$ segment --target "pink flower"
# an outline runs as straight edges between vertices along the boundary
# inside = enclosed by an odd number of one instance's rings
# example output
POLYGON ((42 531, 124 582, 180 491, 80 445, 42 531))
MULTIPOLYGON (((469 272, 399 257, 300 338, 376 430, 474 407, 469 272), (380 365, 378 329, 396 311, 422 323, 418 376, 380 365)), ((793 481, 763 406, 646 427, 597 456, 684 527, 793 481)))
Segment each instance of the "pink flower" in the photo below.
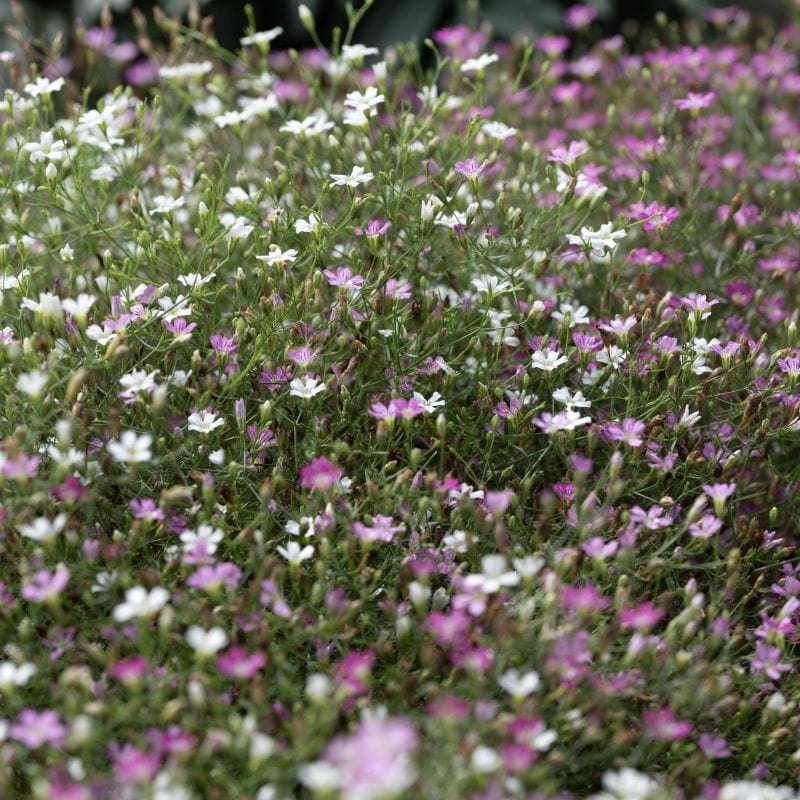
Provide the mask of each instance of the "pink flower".
POLYGON ((389 542, 395 538, 395 534, 405 530, 405 525, 394 525, 392 517, 380 515, 374 515, 372 526, 367 526, 360 522, 353 523, 353 532, 361 541, 368 542, 380 541, 389 542))
POLYGON ((620 618, 621 626, 626 629, 633 629, 642 632, 646 632, 656 625, 664 615, 664 611, 646 600, 633 608, 622 609, 619 614, 620 618))
POLYGON ((324 457, 317 457, 300 469, 300 483, 302 488, 313 490, 327 491, 333 487, 342 477, 344 473, 342 469, 324 457))
POLYGON ((22 597, 33 602, 49 602, 55 600, 68 583, 71 572, 63 565, 59 565, 55 571, 51 573, 47 570, 40 570, 34 573, 33 578, 24 584, 21 591, 22 597))
POLYGON ((454 167, 454 170, 469 179, 476 179, 483 173, 489 162, 485 159, 480 165, 475 158, 471 158, 464 161, 457 161, 454 167))
POLYGON ((665 741, 677 741, 687 738, 693 730, 693 724, 689 721, 677 720, 669 706, 658 710, 645 712, 642 716, 645 728, 645 735, 650 738, 665 741))
POLYGON ((143 657, 138 655, 125 660, 117 661, 109 670, 110 676, 124 684, 130 686, 137 684, 147 671, 149 665, 147 660, 143 657))
POLYGON ((354 230, 355 235, 358 236, 366 235, 368 237, 377 237, 386 233, 392 226, 392 222, 374 219, 368 222, 365 230, 360 227, 356 227, 354 230))
POLYGON ((410 788, 417 776, 411 756, 418 743, 419 737, 414 727, 403 718, 377 719, 363 720, 354 734, 340 735, 331 741, 324 753, 324 761, 339 777, 338 782, 342 800, 376 800, 400 795, 410 788))
POLYGON ((574 164, 579 157, 587 153, 589 149, 588 145, 584 140, 578 141, 571 141, 566 149, 562 147, 557 147, 550 152, 548 159, 550 162, 563 164, 568 166, 574 164))
POLYGON ((566 11, 565 16, 565 20, 568 27, 574 30, 579 30, 587 27, 598 17, 598 13, 596 9, 589 5, 583 4, 576 4, 569 7, 566 11))
POLYGON ((213 565, 202 566, 188 579, 187 583, 190 587, 200 589, 209 592, 215 592, 224 586, 229 589, 235 589, 241 577, 241 569, 231 562, 220 562, 213 565))
POLYGON ((372 669, 375 662, 375 655, 371 650, 359 651, 354 650, 347 653, 336 669, 335 676, 336 683, 346 689, 347 696, 358 696, 367 692, 372 669))
POLYGON ((152 781, 159 768, 161 760, 157 753, 142 750, 127 742, 122 748, 117 749, 113 757, 114 763, 114 772, 117 777, 127 783, 144 783, 152 781))
POLYGON ((20 742, 30 749, 34 749, 44 745, 50 745, 54 747, 61 747, 64 743, 66 730, 58 713, 52 710, 47 710, 40 712, 33 709, 25 709, 20 712, 16 722, 10 727, 9 732, 10 737, 20 742))
POLYGON ((712 91, 710 92, 701 94, 699 93, 689 92, 686 98, 677 99, 673 101, 674 105, 680 110, 687 110, 695 113, 709 106, 716 97, 716 93, 712 91))
POLYGON ((645 423, 632 418, 625 418, 622 423, 611 423, 606 426, 606 431, 612 441, 621 441, 631 447, 638 447, 643 444, 643 440, 640 435, 644 433, 646 427, 645 423))
POLYGON ((322 272, 328 280, 329 285, 341 287, 353 290, 359 290, 363 285, 365 280, 362 276, 353 274, 349 266, 341 266, 334 271, 327 269, 322 272))
POLYGON ((266 654, 259 652, 248 654, 244 647, 236 645, 231 647, 217 658, 216 664, 221 673, 230 678, 240 680, 251 680, 256 674, 266 664, 266 654))

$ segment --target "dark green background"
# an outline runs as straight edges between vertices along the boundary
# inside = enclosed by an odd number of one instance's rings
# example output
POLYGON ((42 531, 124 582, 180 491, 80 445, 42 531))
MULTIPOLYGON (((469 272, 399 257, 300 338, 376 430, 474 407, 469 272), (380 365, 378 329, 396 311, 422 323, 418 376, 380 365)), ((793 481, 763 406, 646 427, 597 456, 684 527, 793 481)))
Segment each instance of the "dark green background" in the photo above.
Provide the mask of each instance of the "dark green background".
MULTIPOLYGON (((356 39, 367 44, 383 46, 397 42, 421 39, 437 28, 461 22, 489 21, 498 37, 507 38, 522 32, 541 33, 563 29, 563 10, 572 3, 561 0, 413 0, 376 0, 374 7, 366 14, 356 39)), ((656 12, 663 11, 672 19, 698 14, 711 5, 730 5, 734 3, 708 0, 588 0, 601 13, 596 27, 608 35, 620 30, 632 34, 653 21, 656 12)), ((20 0, 34 31, 50 36, 59 30, 69 30, 72 20, 79 16, 88 26, 96 23, 103 0, 20 0)), ((281 40, 282 46, 304 47, 310 43, 297 17, 298 0, 254 0, 253 5, 259 30, 281 25, 287 32, 281 40)), ((199 0, 202 13, 214 15, 217 37, 229 49, 235 48, 245 25, 244 0, 199 0)), ((330 41, 332 28, 345 23, 345 0, 307 0, 306 4, 313 10, 322 41, 330 41)), ((111 6, 117 10, 115 25, 124 39, 130 28, 129 0, 112 0, 111 6)), ((779 14, 786 3, 779 0, 763 0, 757 3, 751 1, 737 3, 753 12, 779 14)), ((163 0, 159 5, 170 15, 185 13, 190 0, 163 0)), ((9 3, 0 0, 0 22, 7 22, 11 14, 9 3)), ((132 0, 134 5, 147 13, 153 6, 152 0, 132 0)))

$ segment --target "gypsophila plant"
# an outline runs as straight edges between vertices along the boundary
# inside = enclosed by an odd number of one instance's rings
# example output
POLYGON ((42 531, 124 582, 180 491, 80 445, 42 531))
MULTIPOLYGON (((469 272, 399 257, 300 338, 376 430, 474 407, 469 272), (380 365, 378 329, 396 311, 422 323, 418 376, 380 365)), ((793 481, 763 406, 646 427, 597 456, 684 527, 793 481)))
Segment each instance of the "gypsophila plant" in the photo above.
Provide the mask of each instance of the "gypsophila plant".
MULTIPOLYGON (((797 800, 800 603, 800 343, 797 336, 800 209, 800 8, 778 32, 749 28, 744 11, 722 9, 635 52, 619 37, 592 39, 590 7, 569 9, 570 34, 494 45, 485 32, 453 27, 433 35, 431 70, 409 46, 382 53, 356 40, 361 8, 333 50, 282 52, 280 30, 248 31, 238 54, 224 52, 194 16, 188 28, 157 14, 165 41, 116 42, 109 20, 81 37, 83 83, 55 68, 57 51, 40 61, 4 54, 0 186, 0 399, 0 797, 52 800, 385 799, 797 800), (103 92, 91 76, 127 56, 127 82, 103 92)), ((313 14, 303 6, 300 20, 315 36, 313 14)))

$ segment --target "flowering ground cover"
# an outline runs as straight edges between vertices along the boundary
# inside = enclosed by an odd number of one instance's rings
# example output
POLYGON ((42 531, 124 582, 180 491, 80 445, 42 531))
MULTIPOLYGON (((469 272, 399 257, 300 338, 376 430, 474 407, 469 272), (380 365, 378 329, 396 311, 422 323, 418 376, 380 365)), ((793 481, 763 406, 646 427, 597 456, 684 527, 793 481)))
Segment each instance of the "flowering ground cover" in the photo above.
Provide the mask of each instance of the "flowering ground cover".
POLYGON ((353 42, 359 14, 332 52, 281 53, 279 31, 249 32, 237 56, 220 50, 201 23, 183 29, 160 17, 168 45, 139 40, 136 87, 95 90, 116 40, 110 28, 84 39, 85 79, 41 74, 36 63, 4 52, 2 126, 0 578, 0 797, 50 800, 236 798, 592 798, 596 800, 790 800, 797 797, 800 480, 800 352, 797 333, 800 208, 800 26, 755 31, 742 11, 724 10, 684 28, 662 26, 659 42, 634 55, 620 38, 592 37, 590 8, 570 10, 571 33, 504 45, 466 27, 439 31, 426 46, 430 69, 409 46, 379 54, 353 42))

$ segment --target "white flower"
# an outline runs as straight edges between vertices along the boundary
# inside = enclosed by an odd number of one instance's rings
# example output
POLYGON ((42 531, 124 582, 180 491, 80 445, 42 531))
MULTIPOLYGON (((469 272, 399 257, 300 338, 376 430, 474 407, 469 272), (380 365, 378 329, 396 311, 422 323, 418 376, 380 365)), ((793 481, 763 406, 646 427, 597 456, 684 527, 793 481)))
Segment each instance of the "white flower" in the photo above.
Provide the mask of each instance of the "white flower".
POLYGON ((378 89, 373 86, 368 86, 364 92, 354 91, 350 92, 346 95, 344 103, 345 107, 373 116, 377 113, 376 109, 385 99, 384 95, 379 93, 378 89))
POLYGON ((159 370, 154 370, 148 373, 144 370, 135 370, 120 377, 120 384, 123 390, 119 395, 125 399, 133 399, 141 393, 151 393, 158 387, 154 377, 158 374, 159 370))
POLYGON ((50 292, 40 292, 38 302, 29 298, 23 298, 21 305, 23 308, 31 310, 38 316, 55 320, 63 320, 63 309, 61 300, 58 296, 50 292))
POLYGON ((20 533, 27 538, 44 543, 53 541, 59 533, 63 532, 67 519, 67 513, 60 513, 52 520, 45 517, 38 517, 31 523, 18 525, 20 533))
POLYGON ((184 206, 186 201, 184 197, 172 198, 162 195, 158 195, 153 198, 153 207, 150 211, 151 214, 168 214, 175 210, 184 206))
POLYGON ((16 388, 27 395, 32 399, 36 399, 40 396, 48 381, 47 374, 39 370, 33 370, 31 372, 20 374, 16 382, 16 388))
POLYGON ((143 586, 136 586, 126 591, 125 601, 114 608, 112 617, 118 622, 126 622, 134 618, 145 618, 155 616, 166 604, 170 597, 170 593, 162 587, 155 587, 148 592, 143 586))
POLYGON ((292 565, 298 565, 303 561, 312 558, 315 552, 313 546, 307 545, 301 548, 300 544, 295 541, 288 541, 286 547, 280 546, 276 548, 279 554, 285 558, 292 565))
POLYGON ((598 363, 611 365, 613 368, 618 369, 627 356, 626 352, 616 345, 611 345, 597 352, 595 358, 598 363))
POLYGON ((306 399, 310 399, 322 392, 326 389, 326 384, 310 376, 305 376, 302 378, 295 378, 290 383, 290 395, 306 399))
POLYGON ((307 219, 296 219, 294 228, 297 233, 307 233, 316 234, 320 229, 321 225, 319 216, 312 212, 307 219))
POLYGON ((211 71, 214 65, 209 61, 198 62, 192 62, 171 66, 162 66, 159 70, 159 76, 163 78, 171 78, 182 79, 201 76, 211 71))
POLYGON ((180 534, 180 539, 184 546, 184 550, 189 550, 199 543, 205 543, 206 552, 210 555, 216 553, 217 545, 224 539, 224 534, 222 530, 205 523, 198 526, 197 530, 191 531, 186 531, 180 534))
POLYGON ((660 785, 654 780, 631 768, 625 767, 617 771, 608 771, 604 773, 602 781, 605 792, 599 795, 593 795, 591 800, 649 800, 655 797, 660 790, 660 785))
POLYGON ((428 400, 420 392, 414 392, 413 396, 423 408, 425 412, 430 414, 435 412, 436 409, 445 406, 446 402, 439 392, 434 392, 428 400))
POLYGON ((354 45, 343 45, 341 49, 341 56, 345 62, 352 64, 358 64, 362 62, 365 57, 372 55, 379 55, 379 50, 375 47, 369 47, 362 44, 356 44, 354 45))
POLYGON ((331 187, 340 186, 347 186, 351 188, 356 188, 360 184, 368 182, 374 178, 373 172, 365 172, 364 168, 356 164, 349 175, 339 174, 332 174, 329 176, 333 179, 330 184, 331 187))
POLYGON ((107 591, 115 584, 118 579, 119 575, 115 569, 111 571, 102 571, 96 574, 91 589, 92 593, 99 593, 107 591))
POLYGON ((324 793, 329 792, 333 792, 341 786, 343 780, 343 776, 340 770, 334 766, 323 761, 318 761, 302 765, 298 768, 298 778, 302 784, 310 789, 314 792, 324 793))
POLYGON ((246 217, 233 215, 232 213, 228 212, 221 216, 220 223, 226 228, 228 236, 234 239, 244 239, 250 236, 255 228, 246 217))
POLYGON ((197 288, 213 280, 216 274, 215 272, 212 272, 205 276, 195 273, 189 273, 177 276, 177 281, 187 288, 197 288))
POLYGON ((563 355, 559 355, 555 350, 549 350, 545 351, 535 351, 532 356, 532 368, 539 369, 547 373, 551 372, 568 361, 567 357, 563 355))
POLYGON ((498 121, 488 121, 481 127, 481 131, 489 137, 499 141, 503 141, 517 134, 517 129, 506 125, 498 121))
POLYGON ((753 781, 734 781, 723 786, 719 796, 719 800, 797 800, 798 795, 791 788, 784 786, 774 787, 764 783, 753 781))
POLYGON ((553 392, 552 397, 555 401, 560 403, 566 406, 567 410, 573 410, 576 408, 587 408, 591 406, 591 402, 584 397, 583 393, 579 390, 572 394, 570 390, 566 387, 561 387, 553 392))
POLYGON ((305 537, 308 538, 315 536, 315 517, 301 516, 299 520, 288 520, 285 525, 285 530, 289 535, 298 536, 304 530, 305 537))
POLYGON ((89 311, 96 301, 95 296, 85 293, 80 293, 76 299, 70 298, 65 298, 62 302, 63 309, 79 322, 85 322, 89 311))
POLYGON ((461 73, 466 74, 470 74, 475 73, 482 74, 487 66, 498 61, 500 57, 496 54, 482 54, 476 58, 469 58, 464 61, 460 68, 461 73))
POLYGON ((283 252, 279 246, 272 244, 267 255, 257 255, 255 259, 266 262, 269 266, 282 266, 288 263, 294 263, 299 252, 295 249, 289 249, 283 252))
POLYGON ((200 432, 205 435, 210 433, 217 428, 225 424, 223 419, 214 412, 204 411, 200 413, 194 412, 188 418, 188 430, 200 432))
POLYGON ((588 313, 588 307, 584 305, 573 306, 571 303, 560 303, 559 310, 555 310, 551 313, 551 317, 559 322, 563 322, 568 319, 570 328, 580 324, 587 324, 590 320, 588 313))
POLYGON ((516 699, 522 699, 526 697, 539 689, 541 685, 539 674, 534 671, 530 671, 521 675, 516 669, 510 669, 503 674, 498 681, 499 685, 506 691, 516 699))
POLYGON ((110 440, 107 444, 107 449, 116 461, 132 464, 148 462, 152 460, 151 446, 153 442, 153 435, 146 433, 139 435, 133 431, 128 430, 123 432, 118 440, 110 440))
POLYGON ((2 661, 0 664, 0 691, 7 693, 18 687, 26 685, 32 676, 36 674, 37 668, 34 664, 28 663, 24 663, 18 665, 10 661, 2 661))
POLYGON ((463 530, 454 530, 453 532, 444 536, 442 540, 442 545, 446 548, 452 550, 457 553, 463 553, 467 552, 468 546, 467 533, 463 530))
POLYGON ((66 155, 66 149, 64 141, 60 139, 55 139, 54 134, 50 131, 43 131, 38 142, 30 142, 23 145, 23 149, 29 153, 29 158, 32 163, 40 163, 44 161, 57 162, 63 161, 66 155))
POLYGON ((191 304, 188 302, 188 298, 183 295, 179 295, 173 300, 168 297, 160 297, 157 302, 162 313, 159 316, 168 321, 173 321, 177 318, 183 316, 190 316, 193 311, 191 304))
POLYGON ((685 405, 682 415, 677 424, 678 428, 690 429, 701 419, 702 415, 698 412, 691 411, 688 405, 685 405))
POLYGON ((225 647, 228 642, 228 636, 222 628, 216 627, 206 630, 199 626, 194 625, 190 626, 186 634, 186 641, 200 657, 207 657, 215 654, 225 647))
POLYGON ((516 586, 519 582, 519 576, 515 570, 506 571, 507 564, 505 556, 501 554, 491 554, 483 556, 481 563, 482 572, 467 575, 464 579, 465 586, 469 589, 477 589, 485 594, 493 594, 505 587, 516 586))
POLYGON ((314 112, 302 120, 289 120, 282 125, 278 130, 303 138, 317 137, 330 130, 334 127, 334 123, 328 120, 325 112, 321 110, 314 112))
POLYGON ((65 81, 63 77, 56 78, 55 80, 51 81, 44 77, 40 76, 32 83, 27 84, 23 89, 29 96, 34 97, 51 94, 59 91, 63 88, 65 81))
POLYGON ((566 236, 568 243, 590 249, 596 254, 601 256, 605 254, 606 250, 613 251, 617 245, 617 240, 625 238, 626 234, 625 230, 614 231, 611 221, 603 225, 596 231, 586 227, 582 227, 579 235, 569 234, 566 236))
POLYGON ((479 744, 473 751, 471 755, 470 762, 471 767, 475 772, 482 773, 490 773, 495 771, 501 766, 502 760, 498 753, 494 750, 488 747, 479 744))
POLYGON ((509 281, 501 279, 494 275, 489 275, 471 279, 471 283, 478 293, 483 293, 495 296, 511 290, 512 286, 509 281))
POLYGON ((240 44, 243 46, 268 44, 282 34, 284 31, 283 27, 278 26, 268 30, 256 32, 253 34, 240 39, 240 44))

